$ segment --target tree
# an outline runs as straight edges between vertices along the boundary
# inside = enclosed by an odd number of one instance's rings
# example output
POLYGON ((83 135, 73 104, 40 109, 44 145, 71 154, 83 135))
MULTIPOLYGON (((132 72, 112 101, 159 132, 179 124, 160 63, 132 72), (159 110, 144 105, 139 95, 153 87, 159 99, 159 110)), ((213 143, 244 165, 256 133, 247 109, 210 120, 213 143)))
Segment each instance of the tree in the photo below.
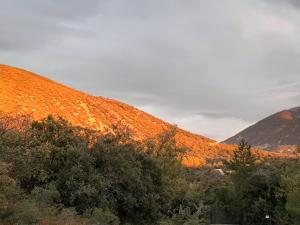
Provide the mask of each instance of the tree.
POLYGON ((243 172, 245 172, 253 170, 255 167, 255 163, 258 158, 252 153, 251 149, 251 145, 250 145, 244 140, 242 140, 239 145, 237 150, 234 151, 234 154, 231 160, 225 163, 229 169, 240 173, 243 172))
POLYGON ((173 144, 173 139, 168 139, 153 141, 146 143, 135 141, 125 132, 122 136, 122 130, 116 134, 108 134, 100 136, 90 152, 95 160, 95 167, 100 174, 104 174, 110 185, 107 190, 107 196, 111 203, 113 203, 112 210, 116 211, 121 221, 133 224, 151 224, 158 220, 171 209, 173 200, 180 194, 176 191, 180 189, 181 171, 182 168, 177 158, 176 148, 173 144))
POLYGON ((171 218, 160 221, 159 225, 207 225, 209 224, 206 218, 207 210, 206 206, 203 205, 203 203, 199 203, 201 204, 195 206, 196 210, 192 211, 189 207, 183 208, 185 207, 180 206, 178 212, 173 213, 172 217, 171 218))
POLYGON ((298 143, 296 147, 296 155, 299 155, 300 157, 300 140, 298 140, 298 143))
POLYGON ((284 185, 286 192, 288 196, 287 201, 287 205, 286 207, 290 214, 294 216, 296 221, 296 225, 300 224, 300 160, 298 159, 294 159, 292 160, 288 160, 283 167, 285 168, 284 172, 282 176, 282 185, 284 185))
POLYGON ((260 164, 256 163, 257 158, 251 151, 251 146, 244 141, 242 141, 239 146, 238 150, 236 150, 232 159, 228 162, 226 164, 229 168, 233 170, 231 175, 237 200, 240 210, 240 217, 241 215, 240 223, 243 225, 254 225, 258 224, 262 225, 266 225, 270 224, 275 225, 286 225, 290 224, 290 217, 286 209, 287 199, 287 195, 285 190, 281 183, 281 168, 278 168, 269 163, 265 163, 261 162, 260 164), (266 215, 270 215, 270 219, 266 219, 266 215))

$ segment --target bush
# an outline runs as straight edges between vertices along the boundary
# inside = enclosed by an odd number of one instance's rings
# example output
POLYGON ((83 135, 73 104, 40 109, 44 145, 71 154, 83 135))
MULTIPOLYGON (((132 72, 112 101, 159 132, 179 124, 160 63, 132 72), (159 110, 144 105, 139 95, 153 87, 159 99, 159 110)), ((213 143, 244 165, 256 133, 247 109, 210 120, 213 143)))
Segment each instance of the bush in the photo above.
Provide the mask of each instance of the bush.
POLYGON ((90 218, 91 221, 93 225, 119 225, 120 223, 119 218, 108 209, 102 209, 98 208, 94 210, 90 218))
POLYGON ((273 161, 257 163, 257 158, 252 154, 251 147, 244 141, 224 168, 225 174, 221 176, 214 176, 209 168, 201 168, 194 170, 182 167, 181 158, 186 149, 178 148, 175 141, 176 129, 166 132, 151 140, 138 141, 134 139, 128 129, 112 127, 110 131, 100 134, 90 130, 72 126, 62 118, 56 119, 50 116, 41 121, 35 121, 30 124, 17 119, 11 120, 0 116, 0 224, 8 225, 12 224, 73 225, 105 224, 118 225, 196 225, 217 222, 223 223, 230 222, 246 225, 259 224, 263 225, 269 222, 274 225, 292 224, 291 215, 296 218, 299 213, 298 200, 299 185, 297 161, 293 162, 286 161, 284 165, 273 161), (271 217, 270 222, 263 218, 268 213, 271 217), (27 126, 20 127, 23 123, 27 126))
MULTIPOLYGON (((35 121, 24 131, 12 130, 3 130, 0 140, 0 156, 12 167, 9 173, 20 189, 26 193, 20 194, 37 202, 37 208, 47 208, 51 211, 53 207, 63 210, 68 208, 74 209, 78 215, 91 215, 90 219, 95 223, 95 217, 99 223, 109 223, 116 224, 120 223, 145 224, 154 223, 162 218, 173 206, 175 200, 181 197, 183 186, 182 167, 178 157, 179 150, 174 141, 174 133, 160 136, 160 139, 143 142, 135 141, 126 130, 113 128, 112 132, 101 134, 92 142, 91 133, 85 129, 75 128, 62 118, 56 119, 50 116, 41 121, 35 121)), ((7 201, 6 196, 0 196, 4 206, 7 201)), ((32 212, 26 212, 29 216, 33 213, 38 214, 39 210, 32 212)), ((40 217, 28 216, 32 219, 38 220, 40 217)), ((20 216, 24 214, 20 210, 20 216)), ((15 217, 19 215, 14 212, 15 217)))
POLYGON ((192 211, 189 207, 185 208, 184 209, 181 205, 178 211, 171 216, 171 218, 163 220, 158 224, 163 225, 208 225, 208 222, 206 218, 207 216, 207 208, 201 203, 200 205, 196 206, 196 210, 192 211))

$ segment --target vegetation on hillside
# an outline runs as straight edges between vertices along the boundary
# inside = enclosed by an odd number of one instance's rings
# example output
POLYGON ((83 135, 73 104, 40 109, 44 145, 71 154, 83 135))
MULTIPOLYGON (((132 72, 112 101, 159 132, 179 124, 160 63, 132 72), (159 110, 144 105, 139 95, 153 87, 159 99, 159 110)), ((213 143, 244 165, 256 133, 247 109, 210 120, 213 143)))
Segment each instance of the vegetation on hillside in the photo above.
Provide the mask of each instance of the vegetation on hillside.
POLYGON ((25 118, 0 117, 0 224, 8 225, 17 224, 29 224, 56 225, 64 224, 101 225, 204 225, 214 223, 234 223, 246 225, 289 225, 300 221, 300 159, 272 160, 264 160, 253 155, 250 146, 242 142, 231 160, 215 168, 188 169, 182 166, 181 159, 187 149, 178 148, 175 139, 175 129, 160 135, 155 139, 140 141, 135 140, 128 129, 116 127, 100 134, 84 128, 74 127, 62 118, 58 119, 49 116, 43 120, 30 122, 25 118))
MULTIPOLYGON (((141 110, 120 101, 103 97, 90 95, 50 80, 42 76, 22 69, 0 64, 0 112, 6 113, 10 115, 21 114, 28 114, 36 120, 40 120, 46 117, 50 114, 54 116, 62 116, 75 126, 83 126, 95 130, 103 130, 115 124, 121 123, 126 126, 130 127, 134 132, 134 138, 140 139, 151 138, 164 131, 172 129, 172 125, 141 110)), ((217 144, 214 140, 177 128, 176 140, 179 145, 188 147, 193 150, 193 154, 186 154, 183 163, 188 166, 195 166, 204 165, 206 159, 218 155, 224 157, 228 157, 234 147, 229 145, 221 144, 217 144)))

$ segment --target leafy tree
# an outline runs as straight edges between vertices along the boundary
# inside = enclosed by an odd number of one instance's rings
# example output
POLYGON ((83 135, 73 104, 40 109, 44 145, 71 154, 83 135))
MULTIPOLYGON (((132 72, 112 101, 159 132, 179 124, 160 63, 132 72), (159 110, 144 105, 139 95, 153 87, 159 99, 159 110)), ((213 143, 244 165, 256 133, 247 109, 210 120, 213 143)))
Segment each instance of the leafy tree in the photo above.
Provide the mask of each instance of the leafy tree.
POLYGON ((100 174, 105 174, 106 179, 110 181, 110 186, 108 190, 109 199, 115 203, 114 209, 122 221, 137 224, 148 224, 156 221, 171 208, 172 202, 177 194, 173 194, 176 190, 174 184, 179 185, 178 180, 181 179, 178 166, 182 167, 176 158, 176 154, 170 152, 174 146, 169 144, 170 139, 163 144, 158 140, 158 143, 152 142, 145 145, 139 142, 133 141, 126 133, 122 135, 114 135, 110 134, 100 137, 94 146, 91 152, 95 160, 95 165, 100 174), (157 153, 157 148, 161 148, 161 152, 157 153))
POLYGON ((95 209, 90 217, 90 219, 93 225, 119 225, 120 223, 119 218, 115 215, 108 209, 95 209))
POLYGON ((172 218, 162 220, 159 224, 160 225, 207 225, 208 223, 206 219, 207 210, 205 206, 201 203, 202 204, 196 205, 196 210, 192 211, 189 207, 185 208, 184 209, 181 205, 179 208, 178 212, 172 213, 174 214, 170 217, 172 218))
POLYGON ((280 166, 285 168, 285 170, 282 176, 282 183, 284 186, 288 196, 287 201, 287 209, 295 218, 295 220, 296 224, 300 224, 300 160, 298 159, 287 161, 289 162, 284 164, 286 165, 280 165, 280 166))
POLYGON ((296 218, 299 213, 298 199, 299 195, 298 161, 285 161, 281 164, 274 161, 258 161, 247 142, 242 142, 231 160, 225 163, 225 175, 219 176, 211 173, 211 169, 206 167, 195 169, 183 168, 181 164, 182 154, 188 150, 178 147, 175 140, 176 129, 164 133, 153 139, 141 141, 135 140, 127 128, 114 126, 102 134, 79 127, 74 127, 62 118, 56 119, 50 116, 40 121, 34 121, 29 125, 21 119, 12 120, 0 116, 0 224, 37 224, 60 225, 64 224, 89 225, 103 224, 120 225, 153 225, 157 224, 184 225, 197 225, 212 222, 227 222, 240 223, 244 225, 264 224, 281 225, 292 224, 290 214, 296 218), (267 213, 270 217, 269 222, 264 218, 267 213))
POLYGON ((40 121, 33 121, 30 130, 29 145, 32 146, 41 145, 39 144, 45 143, 53 145, 57 147, 64 147, 71 146, 75 147, 87 145, 85 139, 75 133, 75 128, 71 126, 71 124, 67 121, 61 117, 57 119, 50 115, 48 117, 40 121))
POLYGON ((240 175, 243 173, 245 176, 254 169, 255 169, 256 164, 255 163, 258 158, 252 153, 251 149, 251 145, 250 145, 244 140, 242 140, 239 145, 237 150, 234 151, 234 154, 231 160, 227 161, 225 164, 228 168, 228 169, 232 170, 240 175))
POLYGON ((267 163, 256 164, 257 157, 251 152, 251 146, 244 141, 242 141, 239 146, 238 150, 234 154, 233 159, 226 163, 229 169, 233 170, 231 175, 237 200, 240 208, 241 223, 244 225, 254 225, 259 224, 264 225, 273 224, 288 225, 290 222, 290 217, 285 208, 287 201, 287 196, 284 188, 281 184, 281 170, 267 163), (266 215, 269 215, 270 219, 266 219, 266 215), (282 221, 281 218, 285 218, 282 221))

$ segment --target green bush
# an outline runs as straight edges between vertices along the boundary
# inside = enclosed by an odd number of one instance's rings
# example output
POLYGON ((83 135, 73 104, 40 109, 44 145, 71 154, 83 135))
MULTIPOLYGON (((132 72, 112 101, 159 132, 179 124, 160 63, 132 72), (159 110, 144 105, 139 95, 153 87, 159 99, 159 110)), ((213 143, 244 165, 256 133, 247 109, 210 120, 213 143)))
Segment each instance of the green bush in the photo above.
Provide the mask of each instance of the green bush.
POLYGON ((160 225, 207 225, 209 224, 206 218, 207 216, 207 209, 202 203, 197 206, 196 205, 196 210, 192 211, 189 207, 185 208, 184 209, 181 205, 179 208, 178 212, 174 213, 173 214, 169 219, 162 220, 159 224, 160 225))
MULTIPOLYGON (((114 127, 102 134, 82 128, 72 126, 62 118, 56 119, 50 116, 41 121, 35 121, 23 127, 10 125, 15 119, 0 116, 0 224, 9 225, 13 224, 82 225, 159 225, 202 225, 212 223, 237 223, 245 225, 261 224, 286 225, 296 222, 299 217, 299 162, 286 160, 283 164, 276 161, 258 162, 257 157, 252 154, 251 147, 244 141, 224 168, 225 174, 221 176, 214 175, 211 168, 188 169, 181 166, 181 158, 186 149, 178 148, 175 141, 176 129, 166 132, 151 140, 136 141, 127 129, 114 127), (269 221, 264 220, 266 213, 272 217, 269 221)), ((21 123, 18 118, 16 124, 27 124, 21 123)))
POLYGON ((120 223, 119 218, 109 210, 107 209, 102 209, 98 208, 94 210, 90 218, 91 221, 93 225, 119 225, 120 223))

